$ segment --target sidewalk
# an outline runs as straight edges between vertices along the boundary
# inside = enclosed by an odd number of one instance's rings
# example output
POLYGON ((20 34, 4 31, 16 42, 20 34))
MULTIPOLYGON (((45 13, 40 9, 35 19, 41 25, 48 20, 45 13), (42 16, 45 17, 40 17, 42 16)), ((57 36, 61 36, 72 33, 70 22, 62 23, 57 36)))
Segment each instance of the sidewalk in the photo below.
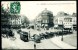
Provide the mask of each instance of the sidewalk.
POLYGON ((74 47, 62 41, 61 40, 61 36, 57 37, 51 38, 51 41, 58 46, 63 49, 76 49, 76 47, 74 47))

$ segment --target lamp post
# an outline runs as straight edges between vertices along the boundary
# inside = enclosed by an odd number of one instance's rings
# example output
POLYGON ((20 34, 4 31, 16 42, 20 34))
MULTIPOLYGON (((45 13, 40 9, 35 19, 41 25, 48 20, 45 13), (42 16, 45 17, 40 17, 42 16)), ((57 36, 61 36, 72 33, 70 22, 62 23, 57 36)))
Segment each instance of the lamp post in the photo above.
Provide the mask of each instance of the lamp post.
POLYGON ((63 20, 62 23, 62 36, 61 41, 63 41, 63 20))

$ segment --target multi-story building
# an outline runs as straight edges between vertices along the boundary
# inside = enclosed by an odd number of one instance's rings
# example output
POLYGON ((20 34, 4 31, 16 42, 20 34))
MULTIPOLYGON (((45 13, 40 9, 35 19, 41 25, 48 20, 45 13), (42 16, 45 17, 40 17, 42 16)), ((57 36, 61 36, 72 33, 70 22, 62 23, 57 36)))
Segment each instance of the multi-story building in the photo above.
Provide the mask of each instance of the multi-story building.
POLYGON ((17 15, 15 15, 10 13, 8 6, 7 5, 7 9, 3 9, 3 7, 1 7, 1 26, 4 27, 11 28, 11 26, 16 26, 16 27, 21 25, 21 20, 20 15, 15 14, 17 15))
POLYGON ((20 28, 22 26, 26 27, 28 25, 28 21, 27 17, 20 15, 11 15, 11 17, 9 19, 9 24, 13 27, 19 27, 20 28))
POLYGON ((77 30, 77 18, 76 13, 73 13, 72 15, 73 21, 72 19, 73 25, 73 29, 77 30))
POLYGON ((13 27, 20 27, 22 23, 21 20, 21 16, 17 15, 11 15, 11 17, 9 19, 9 24, 13 27))
MULTIPOLYGON (((76 25, 76 16, 74 15, 70 15, 63 12, 59 12, 54 18, 54 25, 57 26, 55 25, 59 26, 59 27, 63 25, 65 29, 66 28, 73 28, 73 24, 74 25, 76 25)), ((75 27, 77 26, 74 26, 75 27)))
POLYGON ((46 9, 44 10, 36 17, 35 21, 35 25, 36 27, 40 27, 45 28, 54 26, 53 25, 53 13, 50 11, 46 9))

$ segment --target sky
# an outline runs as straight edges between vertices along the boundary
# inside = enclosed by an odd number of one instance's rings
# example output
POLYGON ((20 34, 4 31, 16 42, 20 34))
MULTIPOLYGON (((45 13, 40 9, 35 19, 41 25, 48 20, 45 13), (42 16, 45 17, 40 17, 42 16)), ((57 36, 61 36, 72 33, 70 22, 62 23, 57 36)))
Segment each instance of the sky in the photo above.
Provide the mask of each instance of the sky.
MULTIPOLYGON (((34 20, 39 14, 40 13, 46 8, 48 8, 46 9, 50 11, 53 12, 53 15, 56 16, 58 12, 62 11, 68 13, 68 14, 72 14, 74 11, 76 14, 76 1, 20 1, 21 7, 20 15, 21 13, 21 15, 25 15, 30 21, 34 20)), ((10 2, 14 2, 12 1, 3 1, 0 3, 3 4, 4 7, 7 8, 7 3, 9 7, 10 3, 10 2)))

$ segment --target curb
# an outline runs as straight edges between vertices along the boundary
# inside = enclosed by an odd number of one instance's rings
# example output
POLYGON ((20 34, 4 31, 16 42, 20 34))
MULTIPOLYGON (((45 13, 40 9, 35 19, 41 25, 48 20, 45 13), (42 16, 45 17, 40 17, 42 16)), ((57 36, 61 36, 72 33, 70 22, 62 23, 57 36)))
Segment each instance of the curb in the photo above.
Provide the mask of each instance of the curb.
POLYGON ((77 48, 66 43, 61 41, 60 39, 62 38, 58 37, 53 37, 55 38, 51 38, 51 41, 58 46, 64 49, 75 49, 77 48))

